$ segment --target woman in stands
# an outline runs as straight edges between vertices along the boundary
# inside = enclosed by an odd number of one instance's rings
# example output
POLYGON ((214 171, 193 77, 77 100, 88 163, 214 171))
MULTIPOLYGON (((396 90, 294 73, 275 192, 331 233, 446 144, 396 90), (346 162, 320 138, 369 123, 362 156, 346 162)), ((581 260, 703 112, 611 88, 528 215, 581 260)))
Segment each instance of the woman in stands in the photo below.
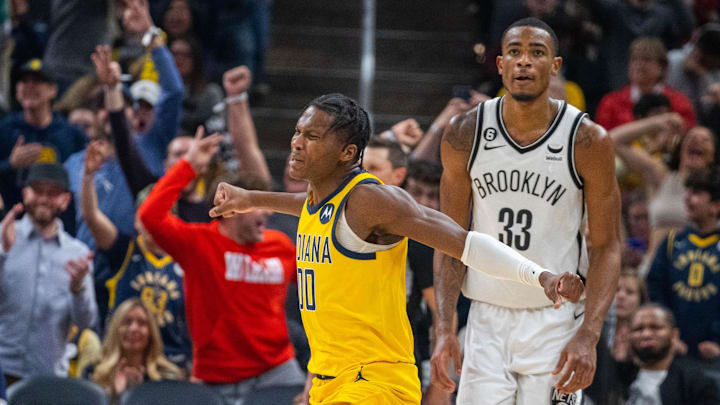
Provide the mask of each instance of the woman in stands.
POLYGON ((103 343, 103 358, 95 368, 91 378, 106 390, 115 401, 134 386, 148 380, 183 379, 183 372, 163 356, 163 347, 160 332, 155 320, 146 306, 137 298, 130 298, 123 302, 116 310, 112 318, 103 343))

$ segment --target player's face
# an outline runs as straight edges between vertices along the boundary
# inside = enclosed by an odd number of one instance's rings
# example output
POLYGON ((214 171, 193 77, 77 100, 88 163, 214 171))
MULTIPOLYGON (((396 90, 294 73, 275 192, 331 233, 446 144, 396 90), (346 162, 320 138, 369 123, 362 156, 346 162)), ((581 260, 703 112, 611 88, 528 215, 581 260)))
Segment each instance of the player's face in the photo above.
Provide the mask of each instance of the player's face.
POLYGON ((143 352, 149 343, 150 333, 149 320, 147 314, 141 306, 136 306, 128 311, 119 328, 119 333, 120 343, 123 353, 136 353, 143 352))
POLYGON ((48 225, 58 217, 68 206, 70 199, 70 195, 67 191, 60 187, 51 183, 41 182, 35 182, 30 185, 23 188, 23 202, 25 210, 33 221, 40 226, 44 226, 48 225))
POLYGON ((295 131, 291 140, 291 151, 289 163, 289 175, 296 180, 314 181, 328 177, 340 167, 342 153, 346 147, 341 141, 339 136, 328 130, 332 126, 333 119, 329 114, 311 106, 305 110, 296 125, 295 131))
POLYGON ((686 134, 681 145, 680 166, 686 169, 700 169, 708 167, 714 161, 715 150, 715 146, 713 134, 707 129, 702 127, 695 127, 686 134))
POLYGON ((669 323, 664 314, 660 309, 651 307, 640 309, 634 314, 632 318, 630 330, 630 342, 632 351, 641 361, 651 364, 664 358, 669 352, 675 332, 669 323))
POLYGON ((617 292, 615 297, 616 313, 618 319, 628 319, 631 315, 640 305, 641 298, 639 282, 635 277, 621 276, 619 280, 617 292))
POLYGON ((554 56, 554 42, 549 33, 539 28, 527 26, 513 28, 506 33, 502 46, 502 55, 497 57, 496 62, 499 73, 502 77, 503 84, 512 98, 518 101, 532 101, 545 94, 549 86, 550 78, 558 73, 562 64, 562 58, 554 56))

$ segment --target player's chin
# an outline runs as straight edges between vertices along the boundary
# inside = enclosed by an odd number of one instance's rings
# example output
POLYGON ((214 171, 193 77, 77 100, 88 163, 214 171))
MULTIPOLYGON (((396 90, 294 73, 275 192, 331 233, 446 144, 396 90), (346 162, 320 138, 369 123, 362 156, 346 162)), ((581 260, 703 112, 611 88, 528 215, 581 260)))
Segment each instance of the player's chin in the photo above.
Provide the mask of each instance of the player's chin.
POLYGON ((528 91, 523 90, 521 91, 513 91, 509 92, 511 97, 516 101, 521 102, 530 102, 536 100, 539 96, 539 94, 535 93, 528 92, 528 91))
POLYGON ((291 164, 288 171, 288 176, 294 180, 305 181, 307 178, 306 174, 303 170, 298 167, 293 167, 296 166, 291 164))

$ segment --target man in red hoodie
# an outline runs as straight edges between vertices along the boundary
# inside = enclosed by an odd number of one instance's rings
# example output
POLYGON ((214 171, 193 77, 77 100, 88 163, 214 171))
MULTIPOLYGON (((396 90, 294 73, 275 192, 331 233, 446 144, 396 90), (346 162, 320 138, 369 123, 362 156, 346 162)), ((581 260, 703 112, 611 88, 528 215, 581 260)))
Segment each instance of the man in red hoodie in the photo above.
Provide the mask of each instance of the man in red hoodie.
MULTIPOLYGON (((171 209, 178 199, 184 187, 206 168, 217 149, 220 136, 215 134, 205 138, 201 127, 188 153, 160 179, 139 209, 139 216, 144 226, 160 247, 174 258, 184 271, 187 319, 193 347, 193 377, 206 383, 218 391, 229 404, 240 405, 249 392, 259 389, 275 386, 304 384, 305 378, 295 358, 288 334, 284 306, 288 282, 295 279, 295 247, 282 232, 264 229, 270 211, 258 209, 243 215, 217 220, 210 223, 187 223, 171 214, 171 209)), ((254 189, 268 189, 267 181, 244 172, 242 177, 235 178, 234 185, 254 189)))

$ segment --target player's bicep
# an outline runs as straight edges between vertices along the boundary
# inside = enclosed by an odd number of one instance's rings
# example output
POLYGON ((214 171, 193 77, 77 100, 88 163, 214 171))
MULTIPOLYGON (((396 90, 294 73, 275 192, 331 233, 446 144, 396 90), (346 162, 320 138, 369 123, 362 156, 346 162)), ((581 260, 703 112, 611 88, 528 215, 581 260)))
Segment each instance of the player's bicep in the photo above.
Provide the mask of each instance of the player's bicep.
POLYGON ((620 194, 615 174, 613 144, 604 129, 594 124, 586 124, 578 135, 575 152, 578 172, 583 177, 585 198, 588 214, 589 237, 593 247, 602 247, 618 241, 620 237, 620 194))
POLYGON ((360 214, 366 219, 365 224, 374 231, 383 234, 407 237, 433 248, 438 249, 458 257, 462 253, 466 232, 448 216, 419 204, 403 189, 391 186, 377 186, 373 187, 363 187, 362 194, 356 194, 363 201, 373 201, 373 204, 365 204, 361 212, 356 211, 353 215, 360 214))
POLYGON ((471 122, 467 116, 464 122, 453 123, 445 132, 441 145, 441 155, 443 170, 440 186, 440 209, 462 227, 469 227, 472 182, 468 170, 468 165, 471 153, 474 134, 474 127, 467 122, 471 122))

